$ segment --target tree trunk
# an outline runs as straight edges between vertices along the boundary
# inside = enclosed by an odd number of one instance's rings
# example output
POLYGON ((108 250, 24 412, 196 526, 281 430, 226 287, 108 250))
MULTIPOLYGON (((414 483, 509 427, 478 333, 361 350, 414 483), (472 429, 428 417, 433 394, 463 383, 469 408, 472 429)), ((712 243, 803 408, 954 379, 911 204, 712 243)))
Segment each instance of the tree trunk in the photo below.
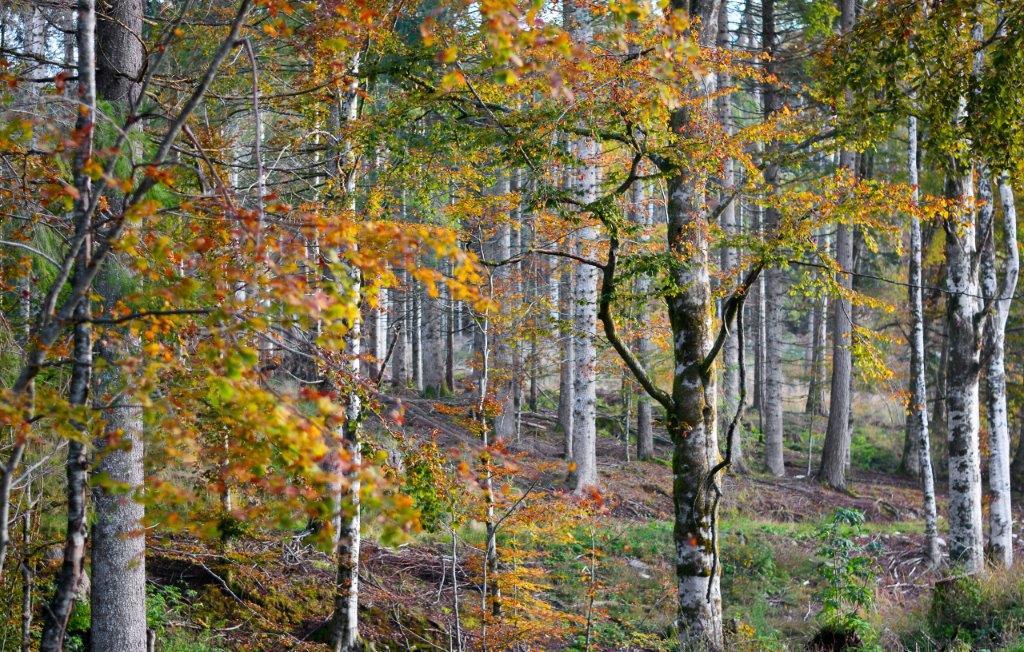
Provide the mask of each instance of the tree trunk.
MULTIPOLYGON (((496 440, 514 438, 516 430, 515 390, 513 381, 514 369, 514 360, 511 342, 513 326, 511 319, 507 317, 499 324, 500 329, 495 329, 493 320, 491 335, 494 351, 494 368, 490 383, 493 388, 494 399, 501 405, 500 413, 494 419, 494 436, 496 440)), ((489 244, 489 257, 493 260, 503 261, 511 258, 511 229, 507 221, 498 224, 496 232, 489 244)), ((506 301, 512 290, 511 283, 512 279, 511 270, 508 264, 497 268, 493 275, 495 295, 506 301)), ((508 195, 511 189, 509 174, 502 173, 492 191, 497 196, 504 197, 508 195)))
POLYGON ((424 394, 428 396, 441 396, 445 391, 446 352, 443 314, 444 310, 442 295, 435 297, 425 296, 423 300, 423 312, 425 336, 423 356, 424 360, 423 373, 424 394))
MULTIPOLYGON (((715 303, 711 293, 709 275, 708 210, 700 172, 684 168, 673 171, 668 180, 668 249, 685 261, 671 272, 677 292, 666 299, 673 337, 674 374, 668 428, 673 441, 673 488, 675 523, 674 534, 679 601, 677 621, 681 647, 720 650, 724 646, 721 611, 720 573, 715 526, 717 503, 706 484, 710 480, 717 492, 717 482, 708 475, 719 459, 717 436, 717 407, 714 371, 704 367, 715 338, 710 325, 715 303)), ((716 41, 720 0, 672 1, 671 9, 687 11, 700 20, 699 45, 710 48, 716 41)), ((673 134, 685 133, 690 127, 692 109, 683 107, 673 111, 670 126, 673 134)), ((703 90, 707 94, 714 86, 713 78, 704 77, 703 90)), ((704 110, 711 113, 710 100, 704 110)))
MULTIPOLYGON (((590 265, 578 264, 573 275, 575 288, 573 360, 574 364, 573 418, 573 458, 575 465, 576 491, 580 492, 597 484, 596 447, 596 375, 597 355, 595 343, 597 318, 598 270, 590 265)), ((583 170, 584 184, 581 189, 584 203, 593 200, 596 194, 597 168, 587 164, 583 170)), ((586 245, 596 239, 597 233, 595 227, 587 227, 580 230, 577 242, 577 254, 586 255, 586 245)), ((596 156, 596 144, 592 149, 587 142, 581 149, 585 153, 581 158, 596 156)))
MULTIPOLYGON (((853 287, 854 259, 854 236, 852 227, 846 224, 837 224, 835 260, 841 270, 837 282, 841 289, 841 295, 834 299, 831 321, 833 326, 833 363, 829 402, 829 415, 818 476, 819 480, 838 490, 846 490, 846 470, 850 447, 851 389, 852 377, 852 326, 853 308, 848 296, 853 287)), ((841 30, 844 35, 852 31, 856 18, 856 4, 854 0, 841 0, 841 30)), ((857 175, 857 156, 853 151, 841 151, 839 165, 852 175, 857 175)))
MULTIPOLYGON (((655 348, 650 336, 650 330, 644 326, 650 323, 649 304, 648 297, 650 293, 652 280, 648 274, 639 274, 635 282, 635 291, 641 307, 639 317, 641 328, 636 344, 638 358, 645 369, 651 369, 655 348)), ((637 407, 637 459, 648 460, 654 458, 654 447, 651 397, 641 390, 638 394, 637 407)), ((631 219, 642 227, 641 243, 649 241, 648 231, 652 224, 648 202, 643 186, 639 181, 633 185, 630 203, 631 219)))
MULTIPOLYGON (((44 624, 39 648, 45 652, 62 651, 67 622, 72 610, 82 573, 85 553, 87 519, 86 508, 88 473, 88 459, 84 442, 72 439, 68 444, 66 471, 67 485, 67 523, 62 564, 56 579, 53 597, 44 612, 44 624)), ((96 104, 95 52, 96 14, 94 0, 82 0, 77 7, 76 35, 78 56, 79 109, 75 128, 85 135, 81 138, 74 158, 74 183, 78 192, 73 209, 73 219, 76 238, 85 238, 75 261, 75 283, 85 273, 90 263, 92 225, 88 210, 92 189, 90 177, 85 173, 85 165, 92 154, 92 135, 96 104)), ((79 299, 74 309, 75 325, 73 329, 73 362, 68 402, 73 406, 87 405, 93 365, 90 297, 86 294, 79 299)), ((76 424, 76 428, 84 430, 85 424, 76 424)))
MULTIPOLYGON (((910 254, 909 259, 908 290, 911 315, 911 342, 910 397, 908 405, 908 432, 916 442, 914 449, 918 457, 917 466, 922 487, 926 545, 925 553, 932 565, 938 564, 940 560, 937 523, 937 513, 929 432, 925 362, 924 320, 922 294, 922 243, 920 220, 913 214, 910 225, 910 254)), ((908 158, 909 182, 914 189, 915 203, 918 193, 917 122, 915 117, 910 117, 908 135, 909 139, 908 158)))
MULTIPOLYGON (((91 644, 94 651, 121 650, 128 652, 143 652, 146 648, 146 566, 145 561, 144 508, 135 495, 142 491, 144 483, 143 442, 143 411, 134 395, 123 387, 123 375, 117 367, 118 353, 105 342, 99 349, 108 363, 99 379, 100 404, 111 405, 104 412, 106 439, 98 444, 96 472, 121 486, 125 490, 111 491, 101 484, 93 488, 93 498, 96 517, 92 530, 91 644)), ((126 333, 123 347, 130 351, 139 351, 139 339, 126 333)))
MULTIPOLYGON (((739 408, 740 386, 738 337, 730 336, 724 344, 722 381, 723 387, 723 412, 729 420, 739 408)), ((734 160, 730 157, 723 162, 722 187, 719 198, 719 202, 728 202, 720 216, 721 227, 727 236, 738 236, 742 231, 736 203, 730 195, 736 190, 737 178, 734 160)), ((727 292, 740 279, 740 252, 736 246, 727 246, 722 249, 721 263, 722 271, 728 274, 727 292)), ((742 441, 742 424, 738 422, 732 433, 732 440, 729 444, 732 452, 732 470, 742 473, 746 471, 742 441)), ((730 94, 723 92, 717 99, 718 118, 724 132, 731 135, 733 131, 732 99, 730 94)), ((718 11, 717 46, 723 50, 731 47, 731 35, 729 30, 728 11, 718 11)), ((719 72, 717 81, 718 87, 723 90, 730 86, 731 80, 727 72, 719 72)))
POLYGON ((1002 566, 1010 566, 1013 562, 1010 457, 1010 441, 1007 408, 1005 360, 1005 334, 1012 298, 1016 290, 1019 271, 1019 262, 1014 195, 1007 174, 1002 174, 999 183, 999 190, 1003 211, 1004 244, 1008 248, 1002 285, 998 285, 995 258, 995 242, 992 218, 992 192, 987 179, 983 177, 979 190, 980 199, 987 203, 982 206, 981 228, 989 233, 982 259, 982 295, 993 304, 984 344, 987 361, 987 408, 989 424, 989 488, 991 498, 989 504, 989 557, 1002 566))
MULTIPOLYGON (((778 268, 766 269, 764 288, 765 295, 764 390, 763 401, 761 405, 766 464, 773 476, 780 477, 785 475, 784 454, 783 404, 784 378, 782 349, 784 334, 785 271, 778 268)), ((762 0, 762 45, 767 56, 774 57, 776 48, 775 0, 762 0)), ((776 89, 772 81, 765 81, 762 90, 763 112, 766 120, 780 108, 776 89)), ((778 181, 779 167, 775 161, 770 160, 765 164, 764 179, 769 193, 774 193, 778 181)), ((764 228, 766 233, 775 233, 780 226, 780 214, 776 208, 769 206, 764 213, 764 228)), ((774 63, 768 62, 768 73, 774 74, 774 63)), ((770 149, 778 149, 773 143, 770 149)))
MULTIPOLYGON (((142 347, 139 339, 128 332, 120 332, 120 348, 108 338, 103 339, 98 350, 108 363, 99 380, 101 404, 112 406, 105 411, 105 440, 97 443, 97 472, 128 491, 115 493, 100 485, 93 488, 95 519, 92 531, 91 646, 96 652, 115 649, 127 652, 143 652, 146 648, 146 566, 145 562, 144 507, 137 499, 144 486, 143 413, 118 366, 118 358, 135 356, 142 347)), ((102 3, 97 24, 97 95, 126 112, 133 111, 138 98, 138 76, 143 60, 142 44, 144 9, 141 0, 114 0, 102 3)), ((112 308, 121 297, 122 291, 110 277, 110 268, 116 262, 112 259, 100 284, 105 306, 112 308)))
POLYGON ((947 380, 947 428, 949 467, 949 559, 952 564, 963 567, 968 573, 980 572, 984 568, 983 548, 979 437, 979 375, 980 369, 979 322, 981 318, 980 292, 976 260, 973 175, 972 167, 954 164, 946 179, 946 196, 951 200, 966 204, 966 214, 957 215, 946 222, 947 300, 947 330, 949 341, 947 380))
MULTIPOLYGON (((342 467, 348 481, 342 484, 340 493, 335 496, 334 507, 337 512, 335 527, 336 582, 334 598, 334 609, 330 632, 335 652, 348 652, 361 648, 358 624, 359 585, 359 567, 361 543, 360 467, 361 463, 360 425, 362 418, 362 400, 358 389, 349 389, 345 397, 345 420, 341 429, 340 446, 334 452, 340 460, 347 457, 348 464, 342 467)), ((361 313, 357 310, 353 314, 344 337, 346 371, 353 383, 359 379, 361 347, 361 313)), ((358 77, 352 76, 339 94, 338 133, 345 124, 355 122, 359 115, 359 100, 358 77)), ((344 142, 341 159, 345 163, 344 188, 348 211, 356 212, 356 153, 352 142, 344 142)), ((348 278, 344 290, 344 299, 358 306, 362 300, 363 284, 360 269, 347 265, 345 271, 348 278)), ((357 53, 351 63, 351 69, 357 73, 361 62, 357 53)))
POLYGON ((570 265, 566 262, 561 262, 561 268, 558 305, 562 326, 559 330, 561 346, 559 383, 558 421, 564 437, 564 455, 566 460, 571 460, 573 453, 573 412, 575 379, 574 338, 572 333, 573 287, 573 275, 570 265))
POLYGON ((423 299, 423 287, 413 281, 409 291, 409 329, 411 360, 411 373, 413 390, 422 394, 423 388, 423 348, 422 344, 423 326, 423 313, 422 309, 423 299))
MULTIPOLYGON (((811 353, 810 376, 807 399, 805 407, 805 414, 813 416, 824 416, 826 381, 826 368, 825 359, 827 342, 828 310, 829 302, 827 294, 822 294, 815 303, 811 318, 811 353)), ((830 246, 828 234, 820 234, 818 238, 818 246, 823 252, 828 253, 830 246)))

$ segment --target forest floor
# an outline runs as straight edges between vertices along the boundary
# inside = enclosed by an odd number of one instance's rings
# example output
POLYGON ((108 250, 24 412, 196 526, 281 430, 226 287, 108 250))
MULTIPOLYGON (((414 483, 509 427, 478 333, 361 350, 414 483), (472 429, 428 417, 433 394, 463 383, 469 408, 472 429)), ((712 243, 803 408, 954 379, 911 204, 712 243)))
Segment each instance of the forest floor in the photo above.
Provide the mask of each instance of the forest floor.
MULTIPOLYGON (((896 473, 902 434, 866 415, 855 428, 849 493, 828 490, 807 476, 807 430, 824 431, 823 417, 810 429, 803 415, 788 413, 787 478, 778 479, 762 474, 756 434, 750 434, 746 454, 753 472, 727 476, 720 511, 722 586, 726 626, 737 649, 802 649, 818 629, 816 614, 820 611, 819 526, 836 508, 855 508, 865 515, 865 524, 853 541, 871 556, 877 605, 866 617, 879 629, 884 648, 895 649, 899 628, 922 614, 929 591, 938 578, 921 555, 924 543, 918 483, 896 473)), ((626 462, 622 443, 608 423, 599 443, 599 472, 602 484, 601 509, 570 526, 572 537, 535 538, 513 544, 521 564, 538 569, 533 589, 560 635, 539 634, 520 649, 585 649, 588 628, 591 649, 671 649, 674 597, 670 449, 660 433, 655 462, 626 462)), ((149 547, 150 613, 165 651, 326 649, 319 640, 331 611, 332 562, 326 554, 295 539, 268 535, 264 540, 248 538, 228 553, 191 539, 159 538, 149 547)), ((371 532, 364 538, 361 597, 362 634, 379 649, 449 649, 453 624, 449 535, 443 530, 414 534, 395 547, 382 546, 371 532)), ((561 436, 554 430, 551 410, 526 414, 517 459, 523 477, 533 477, 530 491, 555 496, 571 505, 561 454, 561 436)), ((405 431, 433 431, 440 448, 474 447, 475 439, 428 400, 411 398, 406 401, 405 431)), ((458 567, 463 599, 479 602, 471 559, 458 567)), ((482 622, 463 604, 466 646, 475 650, 482 622)), ((484 540, 479 528, 466 527, 460 535, 470 550, 484 540)))

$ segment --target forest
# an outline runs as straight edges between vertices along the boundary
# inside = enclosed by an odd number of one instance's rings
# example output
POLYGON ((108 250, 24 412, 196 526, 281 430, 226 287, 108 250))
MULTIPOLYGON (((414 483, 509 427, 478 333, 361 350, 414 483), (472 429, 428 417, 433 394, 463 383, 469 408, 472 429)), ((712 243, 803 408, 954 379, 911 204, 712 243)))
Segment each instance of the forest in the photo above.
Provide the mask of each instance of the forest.
POLYGON ((1019 540, 1024 463, 1024 310, 1017 299, 1020 262, 1015 191, 1024 181, 1024 4, 1022 0, 5 0, 0 3, 0 651, 207 652, 234 650, 916 651, 1024 650, 1024 542, 1019 540))

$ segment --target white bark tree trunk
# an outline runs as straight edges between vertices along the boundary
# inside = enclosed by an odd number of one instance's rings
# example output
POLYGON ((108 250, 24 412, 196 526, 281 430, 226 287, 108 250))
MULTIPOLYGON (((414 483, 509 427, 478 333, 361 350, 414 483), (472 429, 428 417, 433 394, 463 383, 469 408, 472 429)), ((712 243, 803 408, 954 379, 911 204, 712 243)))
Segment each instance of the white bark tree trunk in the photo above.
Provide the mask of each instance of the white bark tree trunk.
MULTIPOLYGON (((331 634, 335 652, 349 652, 360 648, 358 615, 359 593, 359 567, 361 544, 360 468, 361 458, 360 423, 362 419, 362 401, 358 389, 350 389, 345 397, 345 417, 338 454, 347 456, 348 462, 343 492, 336 497, 335 507, 338 511, 336 526, 336 581, 331 634)), ((360 378, 361 335, 362 327, 360 310, 354 313, 344 338, 346 370, 353 382, 360 378)), ((357 207, 355 191, 357 171, 355 146, 350 142, 345 142, 341 158, 345 164, 344 190, 348 209, 354 214, 357 207)), ((346 123, 356 122, 359 115, 358 77, 353 76, 340 96, 339 118, 346 123)), ((348 278, 345 299, 359 305, 362 293, 362 274, 356 266, 345 266, 348 278)), ((350 63, 351 70, 358 72, 361 62, 358 52, 350 63)))
MULTIPOLYGON (((925 553, 930 562, 934 565, 940 562, 937 521, 937 512, 929 432, 925 360, 925 335, 922 293, 922 241, 920 220, 913 214, 910 225, 909 294, 911 317, 911 341, 910 397, 908 407, 908 433, 916 442, 914 449, 918 459, 918 467, 922 490, 926 544, 925 553)), ((916 200, 918 193, 917 122, 915 117, 910 117, 908 125, 908 170, 909 182, 913 186, 916 200)))
POLYGON ((566 460, 571 460, 573 455, 573 412, 575 383, 574 338, 572 334, 573 300, 573 278, 572 269, 566 261, 559 264, 561 270, 558 296, 559 318, 562 325, 559 331, 560 344, 558 422, 562 430, 564 441, 564 455, 566 460))
MULTIPOLYGON (((572 433, 576 491, 581 492, 597 483, 596 446, 596 375, 597 353, 595 343, 597 320, 598 270, 591 265, 577 264, 573 274, 573 418, 572 433)), ((599 154, 599 145, 594 139, 577 137, 569 146, 578 166, 572 170, 572 188, 578 201, 588 203, 597 199, 598 179, 597 158, 599 154)), ((594 33, 590 11, 567 0, 565 4, 565 18, 571 39, 576 44, 590 47, 594 33)), ((588 249, 598 238, 598 230, 592 226, 584 226, 575 235, 576 254, 588 255, 588 249)))
POLYGON ((1019 253, 1016 238, 1016 215, 1013 191, 1006 174, 1000 177, 999 192, 1003 210, 1003 238, 1007 253, 1003 282, 999 285, 996 267, 995 244, 991 188, 987 179, 983 179, 979 188, 979 198, 988 203, 983 206, 979 226, 989 233, 981 263, 982 293, 986 301, 993 302, 984 344, 987 361, 987 408, 989 424, 989 488, 990 492, 989 521, 989 557, 997 563, 1008 567, 1013 561, 1012 519, 1010 466, 1011 460, 1006 389, 1005 356, 1005 335, 1012 299, 1016 289, 1019 272, 1019 253))
POLYGON ((979 321, 981 317, 980 291, 976 260, 973 171, 971 166, 954 165, 946 179, 946 197, 967 206, 963 213, 946 222, 947 300, 947 328, 949 347, 946 384, 947 430, 949 465, 949 537, 948 553, 951 564, 962 566, 969 573, 979 572, 984 568, 979 438, 979 380, 980 362, 979 321))

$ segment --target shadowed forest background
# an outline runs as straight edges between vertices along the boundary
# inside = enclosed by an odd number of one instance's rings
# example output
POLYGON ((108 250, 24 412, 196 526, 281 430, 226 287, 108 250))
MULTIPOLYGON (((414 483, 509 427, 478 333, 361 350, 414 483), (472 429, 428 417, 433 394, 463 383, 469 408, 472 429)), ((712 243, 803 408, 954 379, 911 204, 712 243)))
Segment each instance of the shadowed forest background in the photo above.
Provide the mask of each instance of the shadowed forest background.
POLYGON ((1024 441, 1016 194, 1024 174, 1024 4, 1013 0, 210 0, 16 0, 0 5, 0 650, 129 652, 243 650, 1024 650, 1024 578, 1017 564, 1024 441))

